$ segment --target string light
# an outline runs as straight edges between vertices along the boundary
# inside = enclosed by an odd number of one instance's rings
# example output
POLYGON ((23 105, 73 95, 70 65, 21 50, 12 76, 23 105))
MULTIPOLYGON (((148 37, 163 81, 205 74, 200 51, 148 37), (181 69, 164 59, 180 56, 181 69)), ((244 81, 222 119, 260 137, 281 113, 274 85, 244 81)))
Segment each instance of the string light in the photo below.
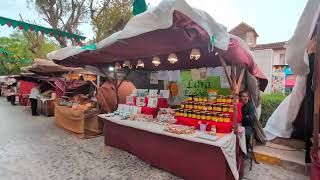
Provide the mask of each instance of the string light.
POLYGON ((154 57, 153 58, 152 62, 156 67, 159 66, 161 64, 160 59, 160 58, 156 56, 154 57))
POLYGON ((201 54, 199 49, 194 48, 194 49, 191 50, 190 56, 190 60, 196 60, 200 59, 201 54))
POLYGON ((178 60, 176 54, 172 53, 170 55, 169 53, 168 60, 171 64, 172 64, 176 63, 178 60))

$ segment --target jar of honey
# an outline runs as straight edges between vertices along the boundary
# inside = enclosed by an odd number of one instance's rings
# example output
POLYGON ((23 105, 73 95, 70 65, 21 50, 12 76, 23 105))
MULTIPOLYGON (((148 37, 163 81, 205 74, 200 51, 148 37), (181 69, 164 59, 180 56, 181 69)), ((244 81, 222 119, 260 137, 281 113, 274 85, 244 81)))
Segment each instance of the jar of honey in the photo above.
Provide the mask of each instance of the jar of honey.
POLYGON ((204 112, 201 113, 201 118, 199 119, 204 120, 206 119, 206 113, 204 112))
POLYGON ((203 102, 203 98, 202 97, 198 97, 199 102, 203 102))
POLYGON ((202 110, 203 106, 202 108, 202 103, 200 101, 198 104, 198 110, 202 110))
POLYGON ((181 109, 184 109, 186 104, 187 103, 183 102, 180 104, 181 109))
POLYGON ((222 101, 221 96, 222 95, 218 95, 216 101, 217 103, 221 103, 221 99, 222 101))
POLYGON ((178 117, 180 116, 180 111, 181 110, 177 109, 175 111, 175 116, 178 117))
POLYGON ((217 122, 218 122, 218 120, 217 113, 212 113, 211 118, 212 121, 217 122))
POLYGON ((196 102, 200 101, 199 100, 199 98, 197 97, 193 97, 193 100, 196 102))
POLYGON ((227 101, 227 100, 226 96, 221 96, 221 103, 226 103, 227 101))
POLYGON ((227 96, 227 103, 232 103, 233 97, 234 96, 231 95, 227 96))
POLYGON ((189 104, 189 109, 193 109, 194 108, 194 104, 195 103, 191 102, 189 104))
POLYGON ((206 114, 206 120, 211 120, 211 114, 212 113, 208 112, 206 114))
POLYGON ((192 118, 195 119, 197 118, 197 116, 196 112, 192 111, 192 118))
POLYGON ((216 110, 217 112, 221 112, 222 110, 222 108, 220 104, 216 105, 216 110))
POLYGON ((200 120, 201 118, 201 114, 202 113, 198 112, 196 114, 196 119, 200 120))
POLYGON ((229 106, 227 105, 222 105, 222 112, 228 112, 229 108, 229 106))
POLYGON ((207 107, 205 103, 202 103, 202 109, 203 111, 207 111, 207 107))
POLYGON ((187 114, 189 114, 187 116, 188 118, 192 118, 192 115, 193 113, 190 109, 187 114))
POLYGON ((229 105, 228 108, 228 112, 234 112, 234 108, 233 105, 229 105))
POLYGON ((207 109, 208 111, 212 111, 212 104, 208 103, 207 104, 207 109))
POLYGON ((198 104, 199 103, 195 102, 193 104, 193 109, 197 110, 198 108, 198 104))
POLYGON ((224 122, 224 115, 220 113, 218 115, 218 122, 224 122))
POLYGON ((187 101, 192 101, 192 97, 190 95, 187 99, 187 101))
POLYGON ((229 114, 225 114, 224 117, 224 122, 226 123, 230 123, 231 119, 230 120, 230 115, 229 114))
POLYGON ((183 113, 183 117, 188 117, 188 111, 184 110, 183 113))
POLYGON ((208 98, 207 97, 203 97, 203 102, 208 102, 208 98))

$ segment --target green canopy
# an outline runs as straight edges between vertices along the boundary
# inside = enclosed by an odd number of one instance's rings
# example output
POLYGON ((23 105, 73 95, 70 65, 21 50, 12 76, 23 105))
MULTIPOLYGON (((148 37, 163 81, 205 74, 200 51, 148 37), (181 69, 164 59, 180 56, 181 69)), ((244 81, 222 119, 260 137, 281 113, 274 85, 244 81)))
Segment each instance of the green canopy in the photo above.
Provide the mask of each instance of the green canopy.
POLYGON ((35 31, 36 33, 40 32, 43 34, 47 34, 51 36, 60 37, 58 36, 65 37, 66 37, 70 39, 74 39, 79 42, 81 40, 85 40, 86 37, 78 35, 71 33, 66 32, 55 29, 48 28, 24 22, 11 19, 0 16, 0 25, 2 26, 6 25, 10 27, 17 28, 17 26, 20 30, 31 31, 35 31))
POLYGON ((147 6, 145 0, 134 0, 133 5, 133 15, 137 15, 146 11, 147 10, 147 6))

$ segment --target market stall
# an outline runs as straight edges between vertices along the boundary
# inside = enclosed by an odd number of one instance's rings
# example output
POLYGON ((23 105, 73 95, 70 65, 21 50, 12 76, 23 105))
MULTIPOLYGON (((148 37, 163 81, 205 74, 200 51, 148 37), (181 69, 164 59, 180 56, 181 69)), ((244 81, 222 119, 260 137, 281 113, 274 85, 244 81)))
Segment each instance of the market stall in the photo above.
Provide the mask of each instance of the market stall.
MULTIPOLYGON (((100 67, 114 67, 115 93, 121 84, 117 75, 119 71, 128 70, 158 71, 157 80, 165 80, 167 85, 160 92, 148 88, 135 90, 126 100, 126 104, 119 104, 116 112, 99 115, 105 122, 104 126, 105 144, 124 149, 153 165, 161 168, 187 179, 239 179, 243 171, 243 159, 241 152, 246 152, 246 146, 244 142, 244 129, 237 126, 241 119, 240 104, 237 97, 242 86, 250 90, 254 103, 258 106, 259 89, 263 91, 267 84, 266 78, 257 67, 249 50, 239 38, 228 34, 225 27, 217 23, 203 11, 192 8, 183 0, 165 0, 152 10, 143 13, 132 18, 123 30, 98 43, 96 50, 87 50, 83 48, 69 47, 48 54, 56 63, 68 66, 79 66, 87 68, 91 66, 100 67), (175 85, 172 81, 180 82, 180 77, 184 70, 190 70, 194 80, 199 80, 198 89, 204 88, 207 84, 202 81, 209 74, 207 69, 218 67, 211 74, 218 74, 221 84, 227 84, 230 90, 224 94, 221 94, 205 90, 201 95, 185 95, 172 101, 172 97, 177 96, 175 85), (164 90, 168 87, 170 91, 164 90)), ((154 82, 154 76, 150 74, 150 81, 154 82)))

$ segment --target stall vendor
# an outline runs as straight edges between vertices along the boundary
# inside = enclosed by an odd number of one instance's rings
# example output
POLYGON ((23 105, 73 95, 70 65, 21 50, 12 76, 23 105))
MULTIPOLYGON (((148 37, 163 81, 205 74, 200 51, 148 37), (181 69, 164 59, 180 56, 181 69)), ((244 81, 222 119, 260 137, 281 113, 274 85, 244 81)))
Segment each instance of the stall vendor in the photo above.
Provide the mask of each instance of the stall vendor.
POLYGON ((31 105, 32 115, 35 116, 39 116, 39 114, 37 112, 37 107, 38 99, 41 97, 39 87, 40 87, 39 84, 36 84, 31 90, 31 92, 29 96, 29 98, 31 105))
POLYGON ((247 148, 249 147, 250 139, 250 138, 252 135, 254 128, 255 114, 255 109, 251 102, 249 102, 249 92, 247 91, 242 91, 240 94, 240 98, 242 105, 242 126, 245 127, 245 132, 247 148))
POLYGON ((11 105, 17 105, 15 104, 16 98, 17 89, 16 85, 12 85, 11 87, 10 85, 10 95, 9 93, 11 105))

